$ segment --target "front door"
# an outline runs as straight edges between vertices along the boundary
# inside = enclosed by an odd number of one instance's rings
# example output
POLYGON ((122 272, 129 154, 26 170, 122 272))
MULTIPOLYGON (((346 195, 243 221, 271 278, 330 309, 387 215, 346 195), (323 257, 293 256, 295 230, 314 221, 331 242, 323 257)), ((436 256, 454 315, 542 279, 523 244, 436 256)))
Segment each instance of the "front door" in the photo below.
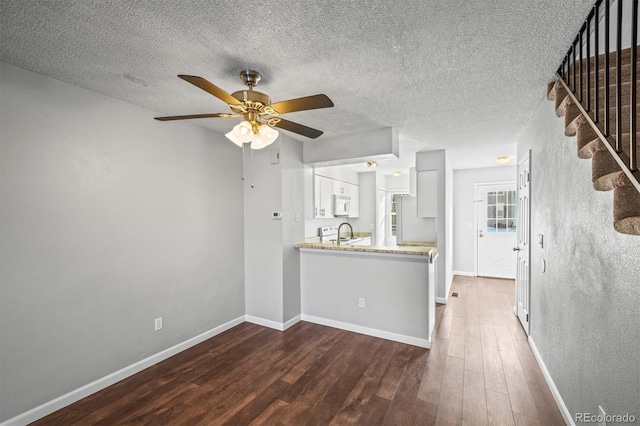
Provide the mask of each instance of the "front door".
POLYGON ((478 184, 476 188, 477 227, 477 275, 482 276, 514 279, 516 275, 516 256, 513 250, 516 243, 517 203, 515 182, 508 183, 478 184))
POLYGON ((530 162, 529 153, 518 166, 518 217, 517 246, 513 247, 517 254, 516 297, 516 313, 525 331, 529 334, 529 313, 530 273, 529 265, 530 255, 530 162))

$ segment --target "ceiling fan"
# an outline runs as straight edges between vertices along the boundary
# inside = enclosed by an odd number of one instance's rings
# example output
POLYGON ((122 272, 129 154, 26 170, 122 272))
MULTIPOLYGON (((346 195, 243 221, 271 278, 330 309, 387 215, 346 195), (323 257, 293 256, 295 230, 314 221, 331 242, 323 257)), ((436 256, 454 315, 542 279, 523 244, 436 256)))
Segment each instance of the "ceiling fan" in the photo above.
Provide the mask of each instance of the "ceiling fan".
POLYGON ((262 77, 259 72, 252 70, 244 70, 240 72, 240 77, 244 84, 248 86, 248 90, 242 90, 229 94, 200 76, 178 75, 178 77, 194 85, 227 103, 233 113, 219 113, 156 117, 155 120, 164 121, 203 118, 243 118, 242 122, 237 125, 225 136, 239 146, 251 142, 251 149, 261 149, 275 141, 279 133, 273 127, 293 132, 314 139, 320 136, 324 132, 279 117, 280 114, 315 109, 325 108, 335 106, 327 95, 321 94, 272 103, 270 97, 263 93, 253 90, 262 77))

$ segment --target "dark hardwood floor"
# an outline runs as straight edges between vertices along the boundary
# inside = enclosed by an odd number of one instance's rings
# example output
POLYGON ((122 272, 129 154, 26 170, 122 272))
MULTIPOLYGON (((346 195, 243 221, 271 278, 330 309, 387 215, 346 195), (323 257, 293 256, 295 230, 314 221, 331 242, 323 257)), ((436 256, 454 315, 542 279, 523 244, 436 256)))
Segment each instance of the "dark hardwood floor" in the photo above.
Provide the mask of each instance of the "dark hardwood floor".
POLYGON ((373 425, 484 425, 561 425, 565 424, 527 342, 526 336, 513 312, 514 281, 456 276, 452 288, 460 297, 450 297, 448 305, 438 305, 432 350, 407 345, 304 322, 298 323, 284 333, 247 323, 238 326, 35 422, 36 425, 101 424, 249 425, 335 425, 350 424, 373 425))

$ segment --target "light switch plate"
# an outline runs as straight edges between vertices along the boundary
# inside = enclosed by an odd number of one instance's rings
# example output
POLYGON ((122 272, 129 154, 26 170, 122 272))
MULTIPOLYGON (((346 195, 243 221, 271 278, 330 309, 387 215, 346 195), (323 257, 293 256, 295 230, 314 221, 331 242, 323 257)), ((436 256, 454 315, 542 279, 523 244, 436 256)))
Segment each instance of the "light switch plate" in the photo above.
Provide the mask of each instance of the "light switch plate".
POLYGON ((272 148, 270 151, 270 163, 273 164, 279 164, 279 159, 280 161, 279 154, 279 148, 272 148))
POLYGON ((277 212, 273 212, 272 217, 273 220, 281 220, 282 218, 282 212, 276 211, 277 212))

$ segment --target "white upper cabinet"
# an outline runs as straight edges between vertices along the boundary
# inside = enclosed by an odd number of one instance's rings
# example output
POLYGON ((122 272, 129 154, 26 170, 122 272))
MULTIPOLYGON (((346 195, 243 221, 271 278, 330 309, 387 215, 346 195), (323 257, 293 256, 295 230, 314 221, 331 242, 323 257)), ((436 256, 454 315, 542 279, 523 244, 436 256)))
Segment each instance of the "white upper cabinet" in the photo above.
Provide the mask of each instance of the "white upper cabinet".
POLYGON ((348 217, 356 219, 359 215, 359 186, 357 185, 319 175, 314 175, 314 218, 326 218, 333 217, 332 195, 339 195, 351 197, 350 206, 350 213, 348 217))
POLYGON ((314 218, 324 218, 333 217, 332 206, 333 180, 326 177, 316 175, 314 178, 314 218))
POLYGON ((352 184, 347 184, 349 189, 349 194, 348 194, 351 198, 351 207, 350 211, 349 218, 355 218, 359 217, 359 186, 352 184))
POLYGON ((334 187, 334 194, 346 196, 350 197, 350 201, 349 218, 357 218, 359 215, 359 186, 354 184, 344 182, 336 180, 334 180, 333 189, 334 187))
POLYGON ((417 195, 417 201, 418 217, 434 218, 437 217, 438 195, 438 170, 428 170, 426 171, 419 171, 416 173, 417 195))

